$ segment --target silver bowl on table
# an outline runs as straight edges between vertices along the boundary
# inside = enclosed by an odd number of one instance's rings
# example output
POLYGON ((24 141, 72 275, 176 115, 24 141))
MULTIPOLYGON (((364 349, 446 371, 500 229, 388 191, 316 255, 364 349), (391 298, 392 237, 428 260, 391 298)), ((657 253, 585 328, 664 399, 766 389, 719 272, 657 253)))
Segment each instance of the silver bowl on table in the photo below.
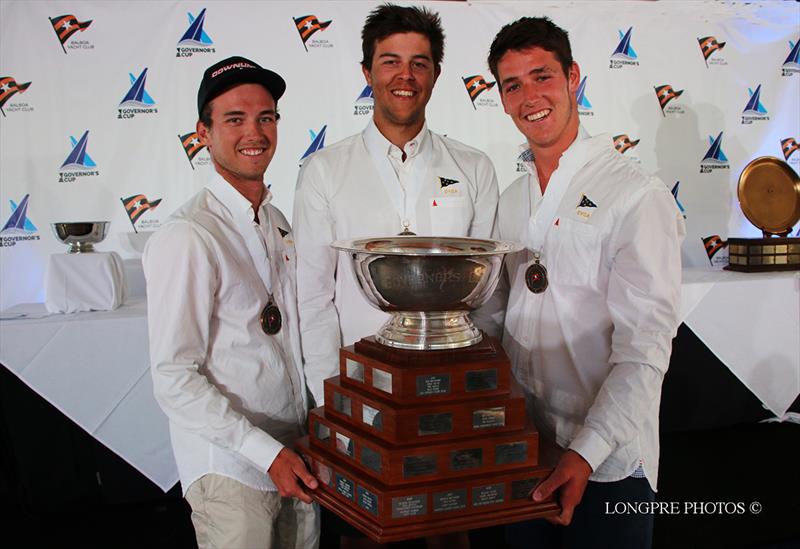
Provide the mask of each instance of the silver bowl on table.
POLYGON ((95 221, 93 222, 61 222, 51 223, 52 228, 57 240, 68 246, 67 253, 80 253, 93 252, 93 245, 102 242, 107 234, 110 221, 95 221))

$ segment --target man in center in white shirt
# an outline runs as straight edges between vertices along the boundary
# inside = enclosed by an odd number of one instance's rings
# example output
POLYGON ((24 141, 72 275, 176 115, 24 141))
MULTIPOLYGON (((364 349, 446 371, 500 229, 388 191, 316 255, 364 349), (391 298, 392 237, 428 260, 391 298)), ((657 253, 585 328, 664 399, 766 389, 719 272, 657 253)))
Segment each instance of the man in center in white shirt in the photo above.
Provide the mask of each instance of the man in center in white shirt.
POLYGON ((590 136, 580 125, 575 95, 580 81, 579 67, 573 60, 567 33, 547 19, 525 17, 502 28, 491 45, 488 64, 499 85, 503 106, 526 139, 521 157, 528 171, 503 192, 498 209, 499 237, 524 243, 527 249, 507 258, 506 270, 510 284, 503 340, 515 376, 525 389, 530 412, 540 430, 564 450, 552 474, 535 489, 531 497, 538 501, 554 493, 563 510, 549 521, 531 521, 506 527, 507 540, 512 547, 599 547, 642 549, 651 546, 653 517, 650 513, 612 513, 616 503, 652 503, 659 468, 658 419, 661 388, 679 321, 681 270, 680 244, 685 232, 682 217, 667 186, 615 151, 609 135, 590 136))
POLYGON ((346 256, 329 247, 338 239, 395 235, 407 230, 418 235, 490 237, 494 227, 498 190, 494 167, 484 153, 428 130, 424 113, 441 69, 445 41, 439 16, 424 8, 383 4, 371 12, 362 31, 362 71, 374 94, 374 116, 364 131, 314 153, 304 163, 298 178, 293 218, 298 261, 298 299, 306 377, 317 406, 323 405, 323 380, 338 374, 339 349, 377 332, 388 316, 370 305, 361 294, 346 256))

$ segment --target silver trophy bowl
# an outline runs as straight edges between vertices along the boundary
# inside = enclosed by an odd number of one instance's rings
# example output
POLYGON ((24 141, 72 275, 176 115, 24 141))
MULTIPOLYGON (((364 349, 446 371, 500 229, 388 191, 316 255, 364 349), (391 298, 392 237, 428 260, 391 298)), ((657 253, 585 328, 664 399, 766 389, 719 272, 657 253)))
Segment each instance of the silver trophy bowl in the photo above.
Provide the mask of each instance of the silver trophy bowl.
POLYGON ((354 271, 363 295, 375 307, 392 315, 375 336, 377 342, 387 346, 409 350, 436 350, 466 347, 481 342, 482 334, 473 324, 468 314, 487 301, 496 288, 505 254, 521 250, 522 246, 513 242, 450 237, 392 236, 338 241, 331 246, 350 255, 354 271))
POLYGON ((56 239, 68 246, 67 253, 80 253, 93 252, 93 245, 99 243, 105 239, 110 221, 97 221, 93 222, 61 222, 51 223, 56 239))

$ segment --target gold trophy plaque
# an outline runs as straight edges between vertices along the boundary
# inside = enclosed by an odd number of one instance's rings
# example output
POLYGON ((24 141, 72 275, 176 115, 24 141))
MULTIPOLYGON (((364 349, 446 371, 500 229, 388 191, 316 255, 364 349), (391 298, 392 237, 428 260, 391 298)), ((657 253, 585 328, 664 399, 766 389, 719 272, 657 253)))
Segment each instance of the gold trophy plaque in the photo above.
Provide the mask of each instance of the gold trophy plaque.
POLYGON ((746 165, 739 178, 737 192, 742 211, 748 220, 762 231, 763 238, 728 238, 729 264, 725 269, 734 271, 753 272, 793 270, 800 270, 800 238, 788 236, 800 217, 800 178, 786 162, 774 157, 760 157, 746 165))

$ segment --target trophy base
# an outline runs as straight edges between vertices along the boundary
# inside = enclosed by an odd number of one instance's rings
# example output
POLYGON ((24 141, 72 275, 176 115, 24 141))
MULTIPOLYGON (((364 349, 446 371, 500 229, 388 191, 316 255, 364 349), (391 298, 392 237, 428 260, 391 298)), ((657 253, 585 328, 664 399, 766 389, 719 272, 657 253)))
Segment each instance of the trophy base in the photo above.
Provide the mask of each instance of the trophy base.
POLYGON ((390 487, 376 481, 342 463, 326 451, 309 444, 307 436, 297 441, 297 448, 319 480, 319 487, 310 493, 313 499, 357 528, 376 543, 386 543, 504 524, 559 514, 559 506, 555 501, 533 502, 529 495, 535 486, 551 472, 552 468, 538 466, 528 467, 505 473, 499 478, 497 473, 457 479, 431 480, 400 487, 390 487))
POLYGON ((778 237, 774 238, 728 238, 729 258, 729 264, 724 268, 727 270, 745 272, 757 272, 780 271, 800 270, 800 238, 794 237, 778 237))
POLYGON ((423 312, 393 311, 389 319, 374 337, 377 342, 388 347, 407 350, 443 350, 456 349, 471 346, 482 341, 482 333, 473 324, 466 311, 423 312))

